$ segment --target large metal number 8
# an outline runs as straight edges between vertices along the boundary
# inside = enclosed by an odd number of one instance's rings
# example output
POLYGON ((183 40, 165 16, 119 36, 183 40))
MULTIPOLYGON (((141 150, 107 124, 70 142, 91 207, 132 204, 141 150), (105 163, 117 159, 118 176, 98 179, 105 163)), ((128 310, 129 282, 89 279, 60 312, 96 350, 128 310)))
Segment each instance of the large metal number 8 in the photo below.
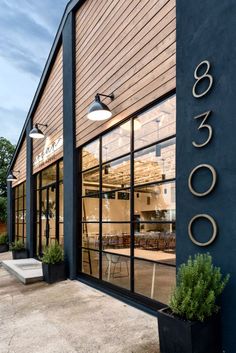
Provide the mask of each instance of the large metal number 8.
POLYGON ((196 80, 196 81, 192 89, 192 93, 195 98, 199 98, 202 97, 208 93, 212 86, 213 82, 213 77, 208 73, 210 69, 210 62, 206 60, 204 60, 197 66, 194 72, 194 77, 196 80), (202 91, 204 92, 198 94, 196 91, 197 86, 203 79, 207 79, 209 80, 209 84, 205 91, 202 91), (206 69, 204 73, 200 75, 198 72, 199 68, 204 65, 206 65, 206 69))

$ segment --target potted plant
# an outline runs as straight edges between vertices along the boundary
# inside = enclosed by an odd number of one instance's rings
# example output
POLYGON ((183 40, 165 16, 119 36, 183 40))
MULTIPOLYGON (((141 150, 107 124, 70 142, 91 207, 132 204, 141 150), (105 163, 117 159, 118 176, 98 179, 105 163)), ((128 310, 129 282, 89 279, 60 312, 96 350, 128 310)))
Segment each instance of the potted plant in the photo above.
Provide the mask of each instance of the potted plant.
POLYGON ((0 234, 0 253, 7 252, 9 249, 8 238, 7 234, 0 234))
POLYGON ((44 281, 45 281, 50 284, 61 280, 65 280, 66 276, 65 275, 65 270, 64 255, 62 247, 57 243, 59 242, 55 242, 55 244, 52 244, 47 247, 45 247, 43 255, 41 259, 42 261, 43 275, 44 281))
POLYGON ((217 304, 219 297, 229 279, 229 275, 223 277, 219 268, 212 265, 212 257, 208 254, 196 254, 193 259, 190 257, 186 264, 182 264, 179 268, 177 276, 177 284, 170 300, 169 307, 162 309, 158 311, 158 322, 160 345, 160 349, 161 353, 221 353, 220 315, 219 308, 217 304))
POLYGON ((17 240, 11 244, 10 247, 11 252, 12 250, 12 255, 13 259, 23 259, 28 258, 28 251, 25 246, 23 241, 21 240, 17 240))

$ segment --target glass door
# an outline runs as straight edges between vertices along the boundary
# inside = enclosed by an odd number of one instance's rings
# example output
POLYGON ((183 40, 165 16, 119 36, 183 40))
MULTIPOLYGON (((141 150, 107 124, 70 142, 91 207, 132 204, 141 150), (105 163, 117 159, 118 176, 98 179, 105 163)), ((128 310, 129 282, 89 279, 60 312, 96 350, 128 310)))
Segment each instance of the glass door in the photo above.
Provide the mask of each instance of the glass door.
POLYGON ((39 255, 43 253, 43 248, 56 241, 56 210, 57 210, 56 206, 57 192, 56 185, 51 185, 41 190, 41 230, 42 231, 38 232, 37 247, 38 247, 37 252, 39 255))

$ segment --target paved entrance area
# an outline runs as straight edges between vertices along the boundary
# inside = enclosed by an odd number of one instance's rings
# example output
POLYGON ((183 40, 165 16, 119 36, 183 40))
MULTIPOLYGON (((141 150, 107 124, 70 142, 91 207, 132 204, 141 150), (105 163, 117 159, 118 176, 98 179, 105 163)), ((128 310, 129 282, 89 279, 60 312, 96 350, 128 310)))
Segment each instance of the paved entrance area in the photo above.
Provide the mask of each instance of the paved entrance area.
MULTIPOLYGON (((156 318, 152 317, 115 299, 85 285, 77 281, 66 281, 51 285, 41 282, 24 285, 0 266, 0 353, 7 353, 159 353, 156 318)), ((7 255, 0 255, 0 262, 3 257, 8 260, 7 255)))
POLYGON ((31 258, 26 258, 28 259, 10 260, 6 260, 2 261, 2 267, 4 267, 7 271, 11 273, 23 283, 26 284, 37 282, 43 280, 42 267, 42 263, 39 261, 35 259, 31 258))

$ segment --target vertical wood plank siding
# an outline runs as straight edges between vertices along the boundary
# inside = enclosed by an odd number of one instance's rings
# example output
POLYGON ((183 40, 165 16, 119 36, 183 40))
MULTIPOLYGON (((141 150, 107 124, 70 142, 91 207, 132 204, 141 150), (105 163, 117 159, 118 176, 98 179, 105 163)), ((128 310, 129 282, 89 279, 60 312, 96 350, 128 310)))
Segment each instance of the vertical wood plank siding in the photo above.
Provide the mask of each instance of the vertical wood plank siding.
POLYGON ((176 43, 175 0, 96 0, 87 0, 81 8, 76 12, 76 98, 75 102, 76 116, 76 143, 77 147, 81 145, 113 125, 175 88, 176 43), (113 112, 113 118, 105 122, 92 122, 87 119, 87 110, 97 92, 108 94, 114 91, 115 99, 112 103, 108 98, 103 100, 113 112))
POLYGON ((14 173, 17 178, 17 180, 13 182, 12 181, 12 186, 14 187, 26 180, 26 139, 25 137, 14 165, 13 168, 14 170, 19 171, 21 172, 19 173, 14 173))
MULTIPOLYGON (((63 61, 62 56, 62 46, 59 50, 45 87, 35 113, 33 117, 33 124, 37 123, 46 124, 49 126, 47 128, 41 127, 40 128, 45 134, 47 138, 38 140, 34 139, 33 142, 33 161, 35 160, 36 156, 45 151, 48 146, 49 146, 59 138, 63 136, 63 69, 62 65, 63 61)), ((33 165, 33 173, 37 172, 62 156, 63 148, 60 148, 54 155, 43 163, 37 165, 33 165)))

